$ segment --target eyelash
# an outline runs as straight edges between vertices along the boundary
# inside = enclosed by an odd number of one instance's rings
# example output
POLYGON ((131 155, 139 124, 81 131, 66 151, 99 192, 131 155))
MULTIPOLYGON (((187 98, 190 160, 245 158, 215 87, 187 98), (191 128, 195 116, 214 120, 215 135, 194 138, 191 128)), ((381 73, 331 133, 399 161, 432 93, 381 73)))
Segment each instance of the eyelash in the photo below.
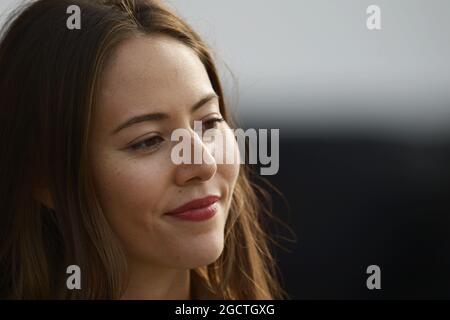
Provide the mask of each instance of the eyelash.
POLYGON ((213 128, 217 128, 217 124, 222 122, 225 121, 224 118, 214 118, 212 119, 211 119, 203 123, 204 124, 211 124, 211 123, 213 124, 213 128))
POLYGON ((134 151, 138 151, 142 149, 146 149, 146 150, 150 149, 150 150, 155 148, 160 144, 161 144, 164 139, 162 137, 158 136, 155 136, 148 138, 131 146, 130 145, 130 149, 134 151), (141 147, 141 145, 143 145, 150 141, 154 141, 156 140, 160 140, 160 141, 156 143, 152 143, 149 147, 141 147))
MULTIPOLYGON (((158 136, 154 136, 139 142, 138 142, 130 146, 130 147, 133 151, 137 151, 143 149, 150 150, 155 148, 161 144, 164 140, 162 137, 158 136), (160 142, 154 143, 150 145, 152 146, 146 147, 139 147, 142 145, 150 141, 154 141, 156 140, 160 140, 160 142)), ((203 124, 213 124, 213 129, 217 128, 217 124, 222 122, 226 120, 223 118, 215 118, 204 122, 203 124)), ((210 128, 206 128, 208 129, 203 128, 203 130, 212 129, 210 128)))

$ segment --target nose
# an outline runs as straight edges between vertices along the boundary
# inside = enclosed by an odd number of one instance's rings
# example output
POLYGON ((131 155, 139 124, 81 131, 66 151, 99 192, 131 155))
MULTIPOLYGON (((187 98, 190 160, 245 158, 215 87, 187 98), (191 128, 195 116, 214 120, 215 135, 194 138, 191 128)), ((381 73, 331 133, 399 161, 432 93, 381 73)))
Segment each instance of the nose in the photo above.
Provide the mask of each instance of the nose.
POLYGON ((191 155, 191 159, 188 163, 184 163, 178 164, 176 168, 176 172, 175 176, 176 184, 181 186, 191 182, 196 181, 200 182, 207 181, 212 178, 215 174, 217 170, 217 164, 215 158, 211 154, 206 146, 200 137, 196 132, 191 130, 190 139, 191 155), (202 161, 194 161, 195 153, 196 151, 198 156, 199 154, 202 161))

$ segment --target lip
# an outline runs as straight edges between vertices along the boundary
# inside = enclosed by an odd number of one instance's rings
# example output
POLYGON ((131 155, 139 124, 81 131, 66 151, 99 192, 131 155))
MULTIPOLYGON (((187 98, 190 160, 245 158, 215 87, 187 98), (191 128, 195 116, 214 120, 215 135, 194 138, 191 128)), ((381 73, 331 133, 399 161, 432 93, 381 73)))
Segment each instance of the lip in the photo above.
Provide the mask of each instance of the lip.
POLYGON ((195 221, 202 221, 210 218, 215 215, 217 209, 216 202, 221 198, 218 196, 210 195, 203 198, 196 199, 184 204, 181 206, 165 214, 167 215, 184 220, 195 221))

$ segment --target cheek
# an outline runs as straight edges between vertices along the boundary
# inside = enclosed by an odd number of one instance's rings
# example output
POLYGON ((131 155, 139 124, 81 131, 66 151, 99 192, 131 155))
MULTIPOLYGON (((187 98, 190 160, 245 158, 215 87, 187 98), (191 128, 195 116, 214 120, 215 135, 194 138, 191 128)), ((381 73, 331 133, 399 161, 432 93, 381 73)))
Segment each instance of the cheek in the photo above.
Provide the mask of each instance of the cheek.
POLYGON ((240 155, 239 151, 238 144, 231 129, 227 126, 222 132, 225 138, 225 142, 223 150, 223 155, 217 159, 217 173, 224 178, 228 185, 229 194, 228 197, 228 202, 230 202, 239 173, 240 167, 240 155), (227 157, 233 160, 231 161, 227 160, 227 157))
POLYGON ((133 225, 144 223, 148 224, 152 222, 151 216, 158 213, 158 201, 162 196, 166 188, 164 164, 158 162, 157 156, 152 159, 151 155, 132 160, 128 158, 119 156, 113 157, 105 157, 97 159, 97 163, 101 163, 101 166, 95 166, 94 176, 95 184, 99 199, 105 215, 112 227, 117 233, 122 234, 130 231, 133 225))

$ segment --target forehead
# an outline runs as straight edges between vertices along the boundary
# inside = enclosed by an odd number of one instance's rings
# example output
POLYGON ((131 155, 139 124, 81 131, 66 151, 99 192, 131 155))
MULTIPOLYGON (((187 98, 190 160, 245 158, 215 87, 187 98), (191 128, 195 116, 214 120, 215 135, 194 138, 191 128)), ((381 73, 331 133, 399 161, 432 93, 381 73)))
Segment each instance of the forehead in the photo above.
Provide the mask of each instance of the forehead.
POLYGON ((111 58, 102 76, 95 114, 107 122, 117 122, 137 113, 146 112, 178 112, 177 108, 183 108, 193 104, 206 92, 211 92, 211 84, 204 66, 195 52, 184 44, 167 36, 155 35, 151 36, 137 36, 127 40, 118 47, 111 58))

